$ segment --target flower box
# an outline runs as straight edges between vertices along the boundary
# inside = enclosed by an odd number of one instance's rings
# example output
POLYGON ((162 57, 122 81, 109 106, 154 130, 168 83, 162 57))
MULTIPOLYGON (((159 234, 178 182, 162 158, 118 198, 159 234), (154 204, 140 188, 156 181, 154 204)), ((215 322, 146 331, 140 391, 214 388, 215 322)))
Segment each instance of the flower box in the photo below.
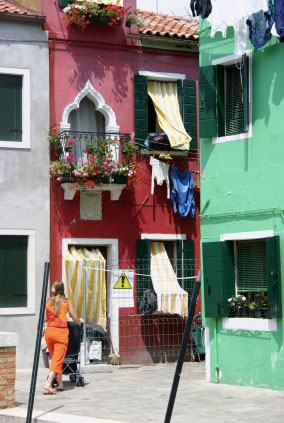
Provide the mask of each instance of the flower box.
POLYGON ((58 0, 59 2, 62 1, 65 7, 63 11, 66 15, 68 23, 77 27, 84 31, 92 24, 96 23, 103 24, 113 27, 119 25, 124 21, 129 28, 133 24, 141 25, 140 19, 137 11, 131 12, 125 8, 114 4, 112 5, 102 3, 92 2, 85 0, 72 2, 74 3, 70 5, 63 2, 66 0, 58 0))
POLYGON ((96 185, 91 188, 88 188, 75 183, 61 183, 61 186, 64 191, 64 199, 67 200, 73 200, 74 197, 76 193, 76 191, 110 191, 110 195, 111 201, 115 201, 119 200, 122 191, 125 186, 124 184, 106 184, 96 185))

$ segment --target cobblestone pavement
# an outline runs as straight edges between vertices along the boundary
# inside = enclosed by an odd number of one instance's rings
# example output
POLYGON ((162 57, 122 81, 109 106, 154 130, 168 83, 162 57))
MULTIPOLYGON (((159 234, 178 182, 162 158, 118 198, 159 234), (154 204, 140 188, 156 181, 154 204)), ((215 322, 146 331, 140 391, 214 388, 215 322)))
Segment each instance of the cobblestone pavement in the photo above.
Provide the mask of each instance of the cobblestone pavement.
MULTIPOLYGON (((53 396, 43 396, 42 393, 47 374, 47 369, 39 369, 35 399, 34 409, 41 412, 41 418, 36 419, 37 422, 48 421, 60 421, 52 417, 53 413, 59 414, 61 419, 67 423, 89 421, 106 423, 116 421, 126 423, 164 423, 166 411, 176 365, 172 363, 149 366, 111 366, 112 373, 97 373, 85 374, 85 386, 76 388, 69 380, 68 376, 64 377, 64 392, 59 392, 53 396), (46 413, 50 413, 48 420, 43 417, 46 413)), ((185 363, 182 371, 171 423, 195 422, 200 423, 218 423, 222 422, 239 423, 265 423, 271 422, 284 423, 284 392, 274 391, 266 389, 207 383, 205 379, 205 363, 185 363)), ((31 371, 17 370, 16 393, 17 408, 12 410, 20 411, 27 408, 31 371)), ((26 420, 2 418, 0 412, 0 422, 18 422, 26 420)))

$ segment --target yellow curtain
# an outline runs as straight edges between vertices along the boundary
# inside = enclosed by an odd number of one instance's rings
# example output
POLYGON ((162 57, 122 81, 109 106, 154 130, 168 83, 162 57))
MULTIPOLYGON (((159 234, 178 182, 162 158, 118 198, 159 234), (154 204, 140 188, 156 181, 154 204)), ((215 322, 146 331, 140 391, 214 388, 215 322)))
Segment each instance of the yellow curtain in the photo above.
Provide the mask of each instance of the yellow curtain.
POLYGON ((79 248, 71 247, 68 251, 65 257, 65 264, 67 288, 67 294, 73 305, 76 313, 79 317, 83 317, 84 287, 84 261, 86 265, 86 284, 87 288, 86 299, 86 323, 94 323, 106 328, 106 292, 105 269, 105 259, 97 248, 90 251, 84 248, 79 248))
POLYGON ((161 311, 167 313, 176 313, 182 316, 187 315, 188 309, 188 293, 182 289, 179 284, 171 263, 169 259, 165 248, 163 242, 151 242, 151 277, 154 289, 157 295, 158 308, 157 311, 161 311))
POLYGON ((164 82, 152 81, 148 83, 148 92, 153 102, 157 116, 159 125, 168 136, 172 149, 189 150, 191 138, 186 131, 181 117, 177 95, 177 83, 171 82, 164 83, 164 82))

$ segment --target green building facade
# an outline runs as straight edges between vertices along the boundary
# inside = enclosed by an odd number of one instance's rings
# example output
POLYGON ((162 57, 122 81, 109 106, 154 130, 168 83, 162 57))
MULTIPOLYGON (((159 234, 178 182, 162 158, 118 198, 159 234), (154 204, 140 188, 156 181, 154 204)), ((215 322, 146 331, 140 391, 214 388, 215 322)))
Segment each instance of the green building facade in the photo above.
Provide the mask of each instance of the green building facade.
POLYGON ((203 282, 202 290, 203 308, 203 324, 206 328, 207 378, 213 382, 269 388, 284 391, 283 303, 284 289, 284 82, 284 45, 275 37, 261 49, 256 49, 248 42, 245 55, 240 56, 234 55, 235 40, 232 26, 228 29, 226 39, 218 32, 214 38, 210 38, 210 28, 205 19, 200 22, 200 51, 199 99, 201 154, 201 239, 203 282))

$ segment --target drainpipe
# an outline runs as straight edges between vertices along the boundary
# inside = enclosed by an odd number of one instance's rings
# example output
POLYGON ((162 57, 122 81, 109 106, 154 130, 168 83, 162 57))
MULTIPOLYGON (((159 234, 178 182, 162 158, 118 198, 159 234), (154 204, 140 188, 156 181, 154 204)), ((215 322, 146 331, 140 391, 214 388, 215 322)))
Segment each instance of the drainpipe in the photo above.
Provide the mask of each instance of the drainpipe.
POLYGON ((219 368, 218 351, 217 334, 217 318, 215 318, 214 328, 214 332, 215 348, 215 368, 217 380, 217 383, 219 383, 219 368))

